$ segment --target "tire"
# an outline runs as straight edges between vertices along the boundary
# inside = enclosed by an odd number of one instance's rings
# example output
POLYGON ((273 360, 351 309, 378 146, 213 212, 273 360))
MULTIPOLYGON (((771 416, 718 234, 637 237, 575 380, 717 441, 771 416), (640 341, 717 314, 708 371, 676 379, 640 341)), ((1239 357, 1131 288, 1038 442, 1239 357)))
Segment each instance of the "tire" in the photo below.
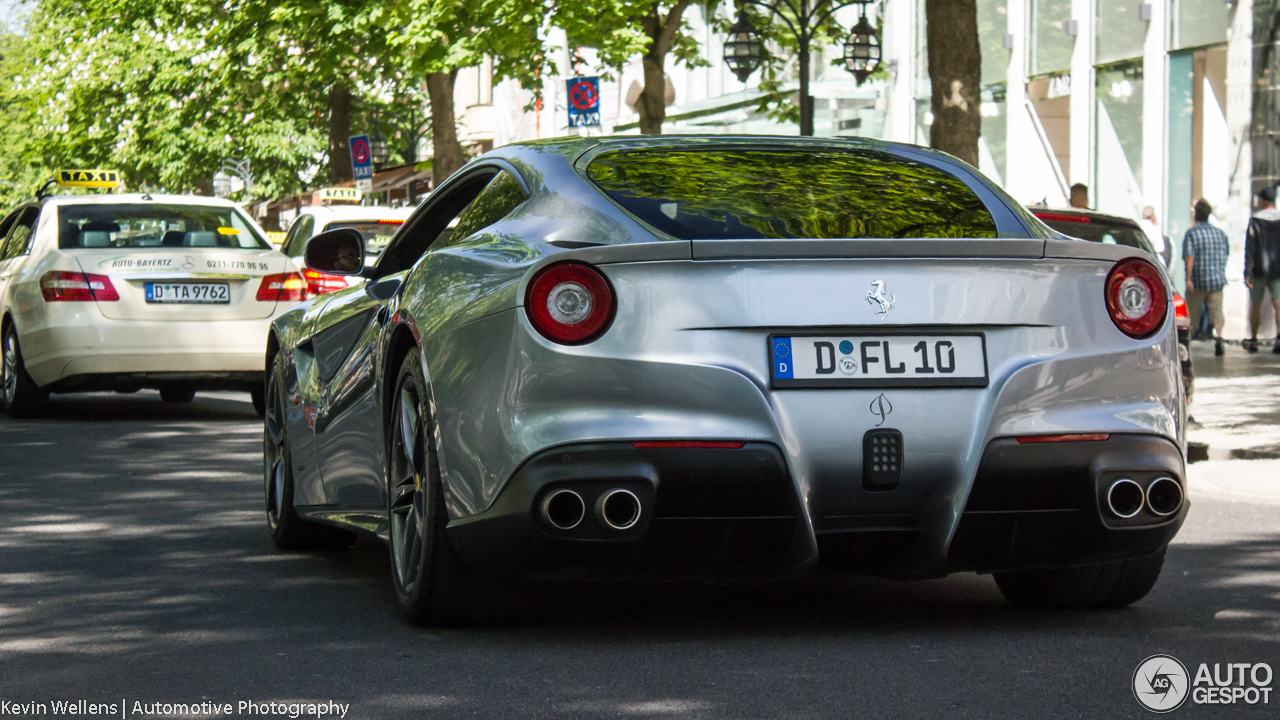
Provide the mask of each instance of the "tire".
POLYGON ((187 388, 179 386, 169 386, 160 389, 161 400, 166 403, 188 403, 192 402, 196 393, 194 389, 187 388))
POLYGON ((1166 548, 1151 555, 1112 563, 1073 568, 995 573, 994 578, 1000 590, 1009 601, 1016 605, 1041 608, 1116 608, 1131 604, 1145 597, 1154 586, 1161 572, 1166 548))
POLYGON ((388 438, 387 471, 389 544, 393 587, 405 616, 412 624, 433 626, 504 621, 515 617, 515 610, 505 604, 520 594, 508 592, 510 582, 480 576, 466 567, 452 547, 446 532, 448 519, 434 438, 436 434, 430 398, 416 347, 405 358, 397 374, 388 438))
POLYGON ((266 404, 265 389, 261 386, 250 391, 252 405, 256 415, 260 418, 265 418, 266 404))
POLYGON ((2 380, 3 394, 0 398, 9 416, 15 418, 28 418, 40 416, 45 409, 49 396, 49 392, 38 387, 26 371, 15 327, 10 326, 5 331, 0 344, 0 375, 2 380))
POLYGON ((293 479, 288 434, 283 361, 277 357, 265 391, 266 399, 270 401, 264 417, 264 495, 269 534, 279 548, 287 550, 329 550, 349 547, 357 537, 354 532, 305 520, 298 515, 293 505, 293 479))

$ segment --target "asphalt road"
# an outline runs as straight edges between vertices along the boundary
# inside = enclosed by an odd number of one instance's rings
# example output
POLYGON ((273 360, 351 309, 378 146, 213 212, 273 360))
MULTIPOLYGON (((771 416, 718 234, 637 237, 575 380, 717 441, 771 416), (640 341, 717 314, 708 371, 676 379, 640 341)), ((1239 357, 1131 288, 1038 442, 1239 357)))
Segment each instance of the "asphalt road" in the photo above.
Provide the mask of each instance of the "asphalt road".
MULTIPOLYGON (((612 587, 561 586, 550 589, 547 618, 515 626, 437 631, 408 627, 397 614, 384 546, 363 538, 351 551, 295 555, 276 551, 265 533, 260 486, 260 427, 243 395, 201 396, 189 406, 164 406, 154 393, 56 397, 51 418, 20 423, 0 417, 0 701, 85 700, 98 703, 328 701, 349 704, 348 718, 561 718, 1148 717, 1129 690, 1134 669, 1147 656, 1167 652, 1195 671, 1199 663, 1268 662, 1277 674, 1270 686, 1280 689, 1280 502, 1194 495, 1190 519, 1170 550, 1161 582, 1146 600, 1129 609, 1101 612, 1027 612, 1008 606, 989 577, 969 575, 909 584, 827 577, 767 588, 612 587)), ((1275 692, 1269 706, 1182 706, 1173 717, 1277 717, 1275 692)))

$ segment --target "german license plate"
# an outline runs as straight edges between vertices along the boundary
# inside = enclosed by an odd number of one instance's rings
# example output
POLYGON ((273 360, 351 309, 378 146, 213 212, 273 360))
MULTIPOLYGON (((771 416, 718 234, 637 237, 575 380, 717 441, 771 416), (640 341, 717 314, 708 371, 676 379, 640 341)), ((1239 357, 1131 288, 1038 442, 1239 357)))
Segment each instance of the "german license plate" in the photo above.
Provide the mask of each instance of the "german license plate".
POLYGON ((229 285, 225 283, 145 283, 146 302, 151 303, 230 304, 229 285))
POLYGON ((987 387, 988 381, 984 334, 979 333, 941 335, 925 334, 905 334, 793 336, 775 335, 769 338, 772 385, 779 388, 855 387, 987 387))

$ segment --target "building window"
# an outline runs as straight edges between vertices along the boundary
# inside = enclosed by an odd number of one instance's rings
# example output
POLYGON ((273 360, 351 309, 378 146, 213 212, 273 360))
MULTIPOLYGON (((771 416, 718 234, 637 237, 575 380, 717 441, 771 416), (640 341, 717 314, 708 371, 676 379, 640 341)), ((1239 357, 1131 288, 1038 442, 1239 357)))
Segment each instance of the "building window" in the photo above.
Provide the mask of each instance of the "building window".
POLYGON ((1007 70, 1011 52, 1004 45, 1004 40, 1008 30, 1007 0, 977 0, 977 17, 981 56, 981 83, 984 87, 996 84, 1004 84, 1007 79, 1007 70))
POLYGON ((1146 203, 1142 194, 1143 111, 1143 77, 1141 60, 1099 67, 1096 74, 1097 130, 1095 175, 1097 186, 1093 194, 1099 210, 1115 214, 1136 217, 1146 203))
POLYGON ((1100 64, 1133 58, 1142 56, 1148 23, 1139 18, 1140 0, 1097 0, 1097 31, 1096 62, 1100 64))
MULTIPOLYGON (((1226 42, 1229 23, 1229 15, 1232 5, 1218 0, 1173 0, 1174 9, 1171 13, 1171 36, 1173 49, 1196 47, 1226 42)), ((1274 11, 1274 3, 1264 2, 1254 2, 1255 28, 1264 26, 1269 17, 1264 17, 1260 23, 1257 15, 1270 16, 1274 11)), ((1254 38, 1265 37, 1255 29, 1254 38)))
POLYGON ((1031 0, 1031 75, 1037 75, 1069 70, 1075 39, 1066 34, 1067 23, 1071 18, 1071 0, 1031 0))

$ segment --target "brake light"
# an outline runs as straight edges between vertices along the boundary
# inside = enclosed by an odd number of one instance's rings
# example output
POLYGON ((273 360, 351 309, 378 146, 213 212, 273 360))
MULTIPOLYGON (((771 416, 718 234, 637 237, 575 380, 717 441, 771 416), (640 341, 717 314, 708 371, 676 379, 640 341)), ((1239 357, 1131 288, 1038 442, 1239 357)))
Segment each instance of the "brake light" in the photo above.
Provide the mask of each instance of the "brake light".
POLYGON ((1188 307, 1184 299, 1179 295, 1174 293, 1173 297, 1174 301, 1175 319, 1175 324, 1180 328, 1184 327, 1189 328, 1190 324, 1188 307))
POLYGON ((1039 219, 1045 222, 1057 221, 1079 223, 1091 223, 1091 219, 1083 216, 1067 215, 1044 213, 1032 213, 1039 219))
POLYGON ((1131 258, 1116 264, 1108 276, 1105 287, 1105 300, 1108 311, 1116 327, 1131 338, 1148 337, 1160 327, 1167 313, 1168 293, 1158 271, 1150 264, 1142 260, 1131 258))
POLYGON ((346 277, 322 273, 311 269, 306 269, 303 274, 306 282, 308 297, 315 296, 348 288, 346 277))
POLYGON ((398 225, 403 224, 404 220, 396 219, 381 219, 377 221, 380 224, 393 224, 398 225))
POLYGON ((568 262, 547 267, 539 271, 529 284, 525 300, 525 309, 532 325, 541 335, 556 343, 573 345, 591 342, 606 331, 615 314, 616 302, 612 289, 603 275, 593 268, 583 264, 568 262))
POLYGON ((633 448, 640 449, 668 448, 687 449, 739 449, 745 446, 745 441, 637 441, 631 443, 633 448))
POLYGON ((105 302, 117 301, 120 299, 108 276, 75 272, 51 271, 41 277, 39 283, 42 295, 46 302, 65 301, 82 302, 95 300, 105 302))
POLYGON ((263 277, 255 299, 262 302, 300 301, 306 299, 306 283, 301 275, 297 273, 280 273, 263 277))

